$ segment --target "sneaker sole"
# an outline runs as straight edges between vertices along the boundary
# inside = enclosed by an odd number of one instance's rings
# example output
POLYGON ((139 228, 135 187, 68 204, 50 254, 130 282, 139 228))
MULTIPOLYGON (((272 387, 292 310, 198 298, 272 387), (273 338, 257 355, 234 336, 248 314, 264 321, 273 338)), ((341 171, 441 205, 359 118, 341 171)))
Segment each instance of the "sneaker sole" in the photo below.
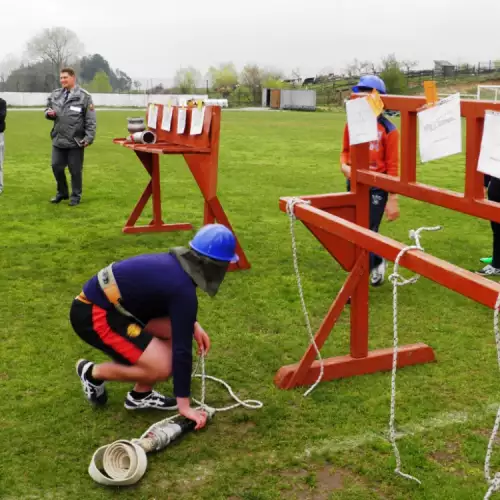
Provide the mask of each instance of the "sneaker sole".
POLYGON ((178 407, 177 405, 172 407, 146 407, 134 406, 130 406, 125 403, 124 405, 125 409, 129 410, 130 411, 140 411, 151 410, 170 411, 175 411, 179 408, 178 407))

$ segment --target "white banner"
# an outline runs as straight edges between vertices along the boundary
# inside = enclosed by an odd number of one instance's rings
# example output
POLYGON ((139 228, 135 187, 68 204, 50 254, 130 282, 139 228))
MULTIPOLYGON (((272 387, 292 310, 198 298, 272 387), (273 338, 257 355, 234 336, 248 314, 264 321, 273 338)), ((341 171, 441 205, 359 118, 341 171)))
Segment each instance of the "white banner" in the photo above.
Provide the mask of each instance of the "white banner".
POLYGON ((346 102, 347 119, 350 145, 354 145, 378 140, 378 136, 377 117, 372 108, 368 102, 367 98, 357 98, 346 102))
POLYGON ((462 152, 462 125, 460 113, 460 94, 458 93, 440 101, 434 106, 418 113, 419 129, 419 145, 421 160, 423 162, 427 162, 460 153, 462 152))
POLYGON ((482 173, 490 175, 497 178, 500 178, 500 113, 492 111, 486 111, 485 116, 483 133, 477 170, 482 173))

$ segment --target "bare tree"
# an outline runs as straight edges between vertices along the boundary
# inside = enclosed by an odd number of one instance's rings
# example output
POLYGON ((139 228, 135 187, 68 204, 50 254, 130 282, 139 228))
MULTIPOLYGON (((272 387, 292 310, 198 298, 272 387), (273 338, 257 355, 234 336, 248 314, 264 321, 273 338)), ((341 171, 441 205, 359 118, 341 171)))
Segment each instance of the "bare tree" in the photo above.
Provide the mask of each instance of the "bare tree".
POLYGON ((294 80, 294 84, 297 83, 300 85, 302 82, 302 80, 300 68, 294 68, 296 69, 292 70, 292 79, 294 80))
POLYGON ((8 54, 0 63, 0 84, 4 84, 12 72, 19 67, 21 63, 19 59, 13 54, 8 54))
POLYGON ((46 28, 31 39, 27 44, 27 52, 29 56, 37 62, 42 61, 49 61, 52 65, 55 75, 59 72, 61 68, 76 61, 83 51, 83 45, 76 34, 72 31, 63 27, 46 28))
POLYGON ((400 64, 401 68, 404 68, 406 71, 408 73, 417 66, 418 66, 418 61, 414 60, 402 60, 400 64))
POLYGON ((253 90, 260 88, 264 77, 264 71, 257 65, 249 64, 244 67, 242 72, 240 76, 240 80, 243 85, 253 90))
POLYGON ((201 73, 196 69, 192 67, 188 67, 186 68, 182 68, 177 71, 174 80, 174 85, 183 93, 194 93, 201 81, 201 73))

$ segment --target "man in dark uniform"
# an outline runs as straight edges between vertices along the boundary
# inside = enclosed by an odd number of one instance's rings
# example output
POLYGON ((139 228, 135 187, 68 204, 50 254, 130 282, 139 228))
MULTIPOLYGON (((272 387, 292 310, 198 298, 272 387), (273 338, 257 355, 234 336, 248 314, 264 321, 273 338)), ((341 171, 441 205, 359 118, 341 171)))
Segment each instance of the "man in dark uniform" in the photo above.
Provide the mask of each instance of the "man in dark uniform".
POLYGON ((230 263, 238 260, 235 250, 236 239, 230 230, 219 224, 209 224, 200 229, 187 248, 181 247, 173 248, 170 252, 140 255, 111 264, 94 275, 83 287, 83 291, 73 301, 70 312, 70 319, 73 329, 83 341, 107 354, 114 362, 96 364, 83 358, 75 365, 87 400, 96 406, 107 403, 106 381, 134 382, 135 386, 126 396, 124 405, 127 410, 153 409, 164 410, 178 410, 180 414, 196 422, 196 430, 206 424, 206 413, 194 410, 190 405, 193 337, 198 345, 198 352, 208 352, 211 340, 197 321, 198 307, 196 288, 200 288, 211 296, 216 294, 224 278, 230 263), (172 374, 174 397, 167 397, 152 389, 156 383, 168 379, 172 374))
POLYGON ((52 145, 52 167, 57 186, 56 196, 50 202, 59 204, 62 200, 69 199, 69 194, 65 171, 67 165, 70 171, 72 188, 70 206, 79 205, 82 194, 82 174, 84 158, 84 149, 94 142, 96 127, 96 118, 94 106, 91 95, 76 84, 76 77, 73 68, 63 68, 60 73, 61 88, 54 90, 48 99, 44 117, 55 122, 51 131, 52 145))
POLYGON ((7 105, 6 101, 0 97, 0 194, 2 194, 4 186, 3 170, 4 154, 5 148, 4 135, 6 127, 7 105))

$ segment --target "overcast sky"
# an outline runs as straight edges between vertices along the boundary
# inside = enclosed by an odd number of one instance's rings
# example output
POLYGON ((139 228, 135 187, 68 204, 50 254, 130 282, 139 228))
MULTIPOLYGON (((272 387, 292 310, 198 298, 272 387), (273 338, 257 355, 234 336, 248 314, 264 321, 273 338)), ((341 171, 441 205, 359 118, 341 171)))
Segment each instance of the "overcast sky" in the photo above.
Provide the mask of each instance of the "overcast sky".
POLYGON ((453 63, 486 61, 500 58, 500 38, 497 33, 500 16, 500 0, 424 0, 408 2, 404 0, 386 0, 378 2, 363 0, 191 0, 182 2, 165 0, 0 0, 0 62, 8 53, 21 54, 28 39, 45 27, 63 26, 74 30, 84 44, 86 53, 101 53, 114 69, 120 68, 135 79, 171 79, 179 67, 193 65, 204 74, 210 65, 232 60, 239 70, 248 62, 280 68, 288 74, 295 68, 299 68, 302 77, 313 76, 324 69, 340 71, 355 58, 378 62, 382 56, 394 52, 399 59, 416 59, 422 68, 432 68, 434 59, 448 59, 453 63))

